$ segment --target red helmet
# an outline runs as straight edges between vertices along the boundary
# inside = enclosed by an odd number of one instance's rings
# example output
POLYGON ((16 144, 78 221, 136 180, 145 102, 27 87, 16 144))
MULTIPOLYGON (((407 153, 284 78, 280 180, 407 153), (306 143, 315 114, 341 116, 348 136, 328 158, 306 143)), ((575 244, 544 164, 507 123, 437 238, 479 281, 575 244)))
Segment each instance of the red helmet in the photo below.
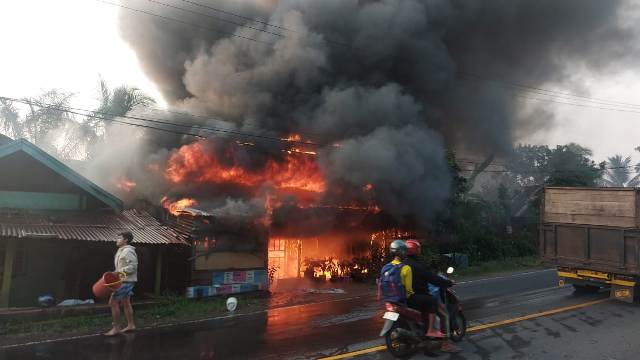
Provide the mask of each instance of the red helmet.
POLYGON ((410 256, 416 256, 421 254, 421 245, 418 241, 414 240, 407 240, 405 242, 407 250, 407 255, 410 256))

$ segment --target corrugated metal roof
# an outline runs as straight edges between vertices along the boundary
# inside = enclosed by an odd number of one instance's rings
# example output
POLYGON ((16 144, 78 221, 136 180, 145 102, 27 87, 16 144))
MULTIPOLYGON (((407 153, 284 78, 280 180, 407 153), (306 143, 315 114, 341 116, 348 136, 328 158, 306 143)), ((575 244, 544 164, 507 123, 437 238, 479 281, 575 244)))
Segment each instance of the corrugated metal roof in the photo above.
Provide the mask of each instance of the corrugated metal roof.
POLYGON ((51 215, 27 213, 0 214, 0 237, 35 238, 56 238, 64 240, 114 241, 117 237, 118 233, 129 230, 134 234, 134 243, 145 244, 187 244, 177 232, 170 228, 161 224, 154 218, 146 212, 135 210, 126 210, 119 214, 111 213, 96 215, 77 214, 70 216, 51 215))

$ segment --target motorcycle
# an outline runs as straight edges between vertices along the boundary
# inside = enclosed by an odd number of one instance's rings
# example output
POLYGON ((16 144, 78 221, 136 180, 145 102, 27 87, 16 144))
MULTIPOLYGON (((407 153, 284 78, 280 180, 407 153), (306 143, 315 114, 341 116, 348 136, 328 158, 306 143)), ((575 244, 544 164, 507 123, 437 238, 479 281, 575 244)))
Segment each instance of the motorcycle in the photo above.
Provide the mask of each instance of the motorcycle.
MULTIPOLYGON (((405 357, 421 344, 425 344, 435 340, 426 338, 425 339, 424 335, 428 327, 420 311, 410 308, 405 304, 385 302, 385 312, 383 316, 385 322, 379 336, 385 336, 385 342, 388 350, 394 357, 401 358, 405 357)), ((441 305, 438 314, 441 320, 440 323, 445 325, 444 333, 446 337, 443 340, 449 339, 455 342, 461 341, 466 334, 467 322, 462 309, 459 298, 453 289, 447 288, 445 292, 440 289, 441 301, 441 305)), ((453 267, 448 267, 446 273, 451 275, 454 271, 453 267)))

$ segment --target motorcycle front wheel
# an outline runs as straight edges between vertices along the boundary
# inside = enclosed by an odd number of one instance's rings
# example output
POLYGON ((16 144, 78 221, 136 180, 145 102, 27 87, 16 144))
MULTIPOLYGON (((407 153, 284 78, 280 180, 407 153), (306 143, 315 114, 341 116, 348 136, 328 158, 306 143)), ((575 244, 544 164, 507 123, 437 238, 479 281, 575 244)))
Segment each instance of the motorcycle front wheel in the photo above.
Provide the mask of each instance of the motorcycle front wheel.
POLYGON ((451 318, 450 322, 451 330, 451 339, 455 342, 460 342, 466 334, 467 326, 467 322, 465 317, 462 311, 457 310, 451 318))
POLYGON ((412 346, 410 342, 402 338, 398 333, 397 329, 400 327, 399 322, 395 322, 390 330, 386 333, 385 338, 386 346, 391 355, 397 358, 405 358, 409 356, 412 350, 412 346))

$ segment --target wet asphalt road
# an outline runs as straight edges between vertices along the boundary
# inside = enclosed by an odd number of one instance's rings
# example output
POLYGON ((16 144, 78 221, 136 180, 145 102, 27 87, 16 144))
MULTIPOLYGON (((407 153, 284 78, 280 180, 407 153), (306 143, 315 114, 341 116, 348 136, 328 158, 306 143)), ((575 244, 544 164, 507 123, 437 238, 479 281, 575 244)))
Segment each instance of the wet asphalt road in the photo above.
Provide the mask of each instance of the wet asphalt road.
MULTIPOLYGON (((436 345, 428 355, 423 349, 415 352, 410 359, 475 360, 509 359, 514 360, 523 359, 600 360, 624 360, 638 359, 640 351, 640 308, 635 304, 628 304, 610 300, 580 309, 568 311, 480 331, 468 335, 464 341, 458 344, 462 351, 454 355, 439 353, 436 345)), ((359 360, 386 360, 395 359, 387 352, 383 350, 352 358, 359 360)), ((352 350, 379 345, 379 341, 352 346, 352 350)), ((606 297, 607 294, 591 295, 582 296, 583 301, 606 297)), ((506 313, 507 317, 514 316, 514 313, 506 313)), ((564 298, 573 296, 569 294, 564 298)))
MULTIPOLYGON (((277 359, 307 359, 342 353, 371 344, 378 345, 380 340, 376 337, 381 325, 380 317, 381 306, 374 296, 365 296, 354 299, 290 307, 192 324, 141 331, 130 335, 107 338, 98 336, 80 339, 37 344, 0 350, 0 358, 5 359, 277 359)), ((462 282, 455 287, 462 298, 467 317, 472 322, 488 322, 517 314, 524 314, 577 303, 604 296, 604 294, 575 297, 570 289, 553 288, 558 283, 554 271, 538 271, 519 275, 462 282)), ((385 358, 383 353, 374 353, 369 358, 385 358)), ((471 343, 482 333, 470 337, 471 343)))

